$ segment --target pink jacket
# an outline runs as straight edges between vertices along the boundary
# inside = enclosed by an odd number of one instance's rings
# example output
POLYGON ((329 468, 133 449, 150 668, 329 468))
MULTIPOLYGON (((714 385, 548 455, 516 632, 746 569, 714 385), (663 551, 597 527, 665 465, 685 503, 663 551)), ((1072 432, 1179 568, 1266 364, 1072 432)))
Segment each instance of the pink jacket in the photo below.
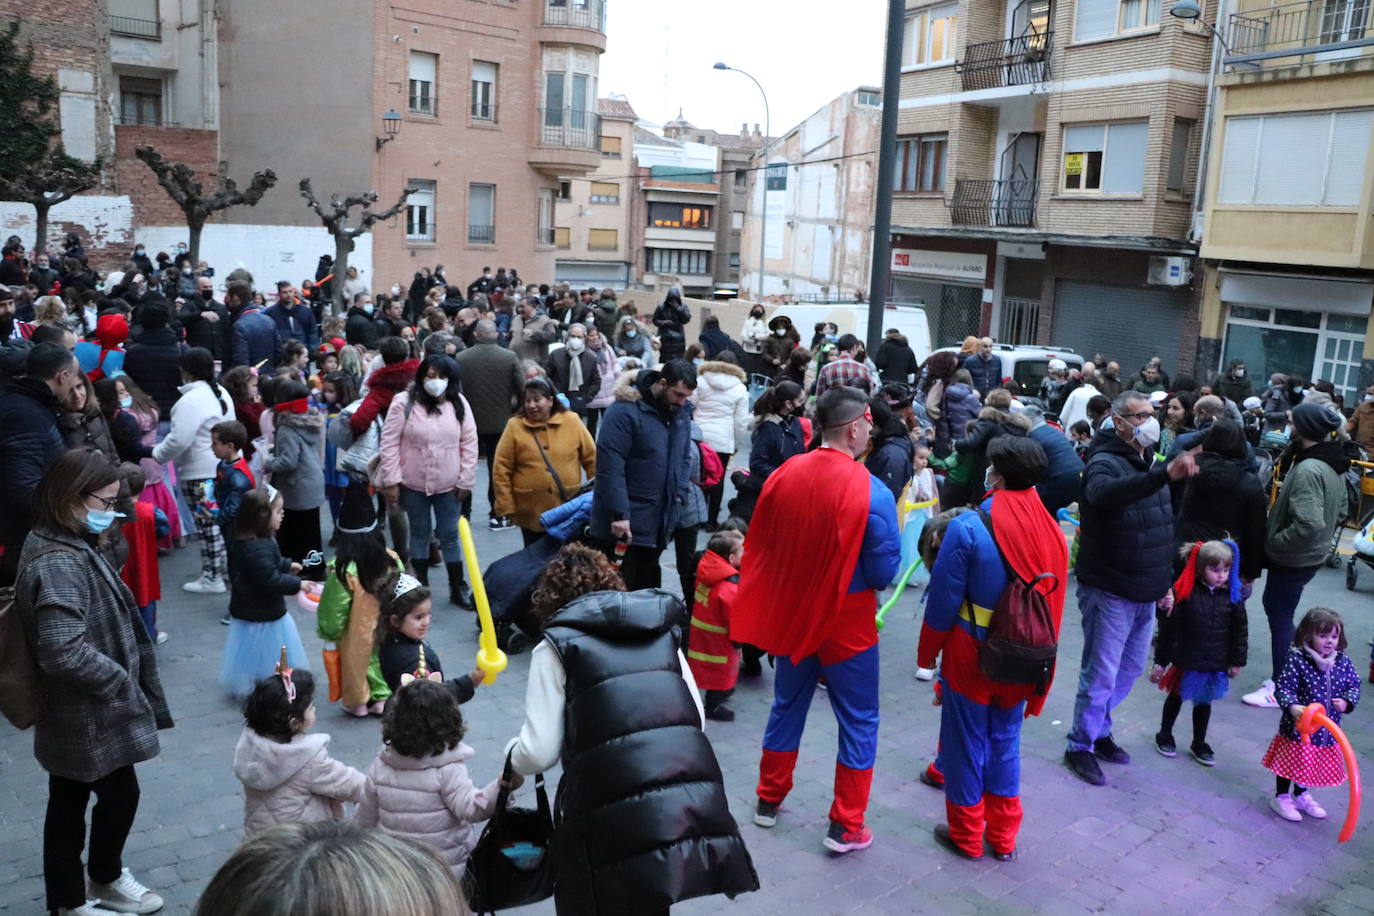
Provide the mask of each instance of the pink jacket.
POLYGON ((435 848, 460 875, 479 835, 471 824, 491 818, 499 793, 499 778, 480 790, 474 786, 465 763, 474 753, 471 747, 461 742, 455 748, 428 758, 409 758, 384 747, 369 769, 362 800, 356 815, 357 822, 364 827, 380 826, 388 832, 426 842, 435 848))
POLYGON ((298 734, 285 744, 264 737, 245 727, 236 746, 233 767, 236 776, 244 786, 245 804, 244 837, 281 823, 301 823, 344 818, 343 802, 356 802, 361 799, 366 778, 363 773, 332 758, 328 752, 329 735, 323 734, 298 734))
POLYGON ((460 424, 456 419, 452 405, 445 400, 436 415, 417 405, 408 412, 409 392, 396 393, 388 410, 380 441, 380 463, 377 485, 383 487, 399 484, 429 496, 461 489, 471 491, 475 484, 478 449, 477 430, 471 408, 463 398, 464 416, 460 424))

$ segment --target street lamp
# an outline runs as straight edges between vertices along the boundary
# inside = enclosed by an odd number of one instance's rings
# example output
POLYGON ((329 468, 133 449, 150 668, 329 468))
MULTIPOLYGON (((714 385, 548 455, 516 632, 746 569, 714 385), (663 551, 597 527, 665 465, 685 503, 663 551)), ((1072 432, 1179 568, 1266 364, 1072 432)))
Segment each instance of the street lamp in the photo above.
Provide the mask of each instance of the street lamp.
POLYGON ((1202 10, 1199 4, 1194 0, 1179 0, 1172 5, 1170 11, 1170 15, 1176 18, 1187 20, 1196 20, 1201 18, 1202 14, 1202 10))
POLYGON ((767 96, 760 82, 750 74, 740 69, 731 67, 723 62, 716 62, 712 68, 718 70, 728 70, 740 73, 750 79, 760 91, 765 107, 765 121, 764 144, 761 148, 765 172, 760 219, 759 243, 760 247, 756 300, 763 302, 765 255, 765 239, 767 223, 766 201, 767 189, 767 153, 771 145, 771 116, 767 96))
POLYGON ((385 136, 376 138, 376 150, 380 151, 383 146, 395 139, 400 129, 402 118, 400 114, 393 109, 388 109, 382 117, 383 132, 385 136))

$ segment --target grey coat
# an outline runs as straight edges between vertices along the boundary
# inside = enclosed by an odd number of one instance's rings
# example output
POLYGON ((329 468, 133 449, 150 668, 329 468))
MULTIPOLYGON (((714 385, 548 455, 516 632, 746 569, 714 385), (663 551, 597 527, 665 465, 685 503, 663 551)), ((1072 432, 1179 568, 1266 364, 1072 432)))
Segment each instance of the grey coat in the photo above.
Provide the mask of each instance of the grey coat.
POLYGON ((524 378, 519 356, 493 341, 477 343, 459 352, 454 358, 460 369, 464 394, 472 410, 479 435, 498 436, 503 433, 515 407, 522 402, 524 378))
POLYGON ((82 538, 63 533, 35 530, 27 537, 21 557, 21 573, 16 586, 17 605, 42 675, 48 707, 47 717, 35 726, 35 758, 49 774, 90 783, 126 766, 150 759, 159 753, 158 730, 173 725, 158 673, 154 645, 144 627, 130 591, 99 553, 82 538))
POLYGON ((314 409, 306 413, 274 415, 275 427, 272 456, 266 460, 264 467, 271 475, 271 482, 281 493, 285 510, 308 510, 320 507, 325 501, 323 462, 324 446, 324 416, 314 409))

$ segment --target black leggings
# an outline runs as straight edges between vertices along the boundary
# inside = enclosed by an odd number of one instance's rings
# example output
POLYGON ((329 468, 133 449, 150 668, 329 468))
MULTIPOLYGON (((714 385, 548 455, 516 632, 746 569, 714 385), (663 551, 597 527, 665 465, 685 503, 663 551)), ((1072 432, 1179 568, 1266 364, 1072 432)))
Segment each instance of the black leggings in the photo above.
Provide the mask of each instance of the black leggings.
MULTIPOLYGON (((1211 713, 1211 703, 1194 703, 1192 712, 1193 724, 1193 745, 1204 744, 1211 713)), ((1166 733, 1171 733, 1184 701, 1179 695, 1171 693, 1166 698, 1164 703, 1161 730, 1166 733)))
POLYGON ((1276 776, 1276 795, 1281 795, 1290 792, 1291 786, 1291 794, 1295 797, 1302 794, 1306 791, 1305 787, 1298 785, 1286 777, 1276 776))
POLYGON ((108 884, 118 879, 122 871, 122 852, 138 808, 140 791, 134 767, 129 764, 96 781, 87 783, 51 775, 43 841, 44 877, 49 909, 74 909, 83 905, 87 898, 81 859, 86 837, 86 811, 92 792, 97 798, 90 820, 90 841, 87 871, 93 883, 108 884))

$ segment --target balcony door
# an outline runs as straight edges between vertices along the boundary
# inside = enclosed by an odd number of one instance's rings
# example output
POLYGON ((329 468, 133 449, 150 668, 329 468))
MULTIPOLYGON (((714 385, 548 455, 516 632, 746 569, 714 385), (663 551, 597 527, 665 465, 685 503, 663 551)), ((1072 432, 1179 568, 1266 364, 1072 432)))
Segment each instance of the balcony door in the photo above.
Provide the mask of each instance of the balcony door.
POLYGON ((1031 36, 1042 36, 1049 31, 1052 14, 1052 3, 1048 0, 1022 0, 1013 8, 1009 37, 1016 38, 1031 36))
POLYGON ((1038 171, 1042 137, 1040 133, 1022 132, 1015 135, 1004 149, 1001 158, 1000 180, 994 202, 993 224, 1005 226, 1032 226, 1038 186, 1038 171))
MULTIPOLYGON (((1321 4, 1321 43, 1327 44, 1361 40, 1370 34, 1371 26, 1371 0, 1325 0, 1321 4)), ((1335 60, 1359 56, 1362 50, 1359 46, 1321 52, 1316 55, 1317 60, 1335 60)))

